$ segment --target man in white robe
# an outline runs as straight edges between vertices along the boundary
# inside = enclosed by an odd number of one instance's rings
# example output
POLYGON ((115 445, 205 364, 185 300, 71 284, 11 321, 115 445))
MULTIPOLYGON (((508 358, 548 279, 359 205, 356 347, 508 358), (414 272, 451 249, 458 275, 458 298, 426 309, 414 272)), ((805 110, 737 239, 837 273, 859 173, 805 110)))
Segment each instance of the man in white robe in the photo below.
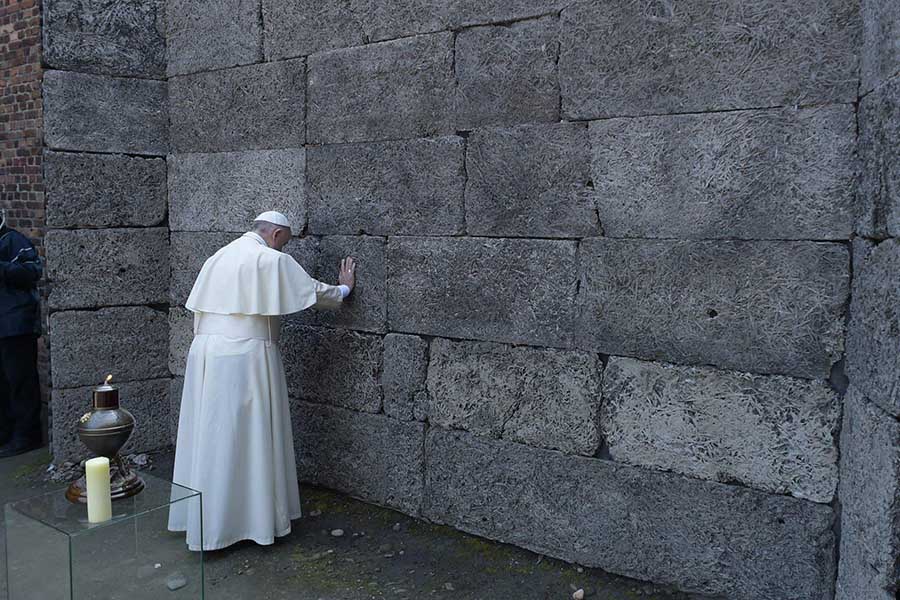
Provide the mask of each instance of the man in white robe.
POLYGON ((289 223, 282 214, 270 211, 257 216, 251 231, 222 248, 205 262, 185 306, 194 313, 194 337, 187 359, 176 446, 174 482, 202 492, 202 531, 197 503, 176 503, 170 512, 169 530, 185 531, 189 549, 216 550, 246 539, 265 546, 291 531, 291 521, 301 516, 286 379, 278 343, 281 316, 313 307, 337 307, 353 288, 356 268, 352 258, 342 259, 338 287, 313 280, 291 256, 280 251, 291 238, 289 223))

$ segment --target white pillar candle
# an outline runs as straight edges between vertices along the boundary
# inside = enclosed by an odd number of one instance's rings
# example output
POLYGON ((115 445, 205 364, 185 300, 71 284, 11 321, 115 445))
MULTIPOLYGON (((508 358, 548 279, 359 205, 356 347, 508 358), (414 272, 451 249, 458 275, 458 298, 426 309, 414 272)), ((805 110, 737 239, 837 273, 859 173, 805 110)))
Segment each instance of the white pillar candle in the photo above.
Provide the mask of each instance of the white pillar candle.
POLYGON ((88 520, 92 523, 100 523, 108 520, 112 517, 111 504, 110 479, 110 467, 108 458, 102 457, 96 457, 85 462, 87 496, 88 520))

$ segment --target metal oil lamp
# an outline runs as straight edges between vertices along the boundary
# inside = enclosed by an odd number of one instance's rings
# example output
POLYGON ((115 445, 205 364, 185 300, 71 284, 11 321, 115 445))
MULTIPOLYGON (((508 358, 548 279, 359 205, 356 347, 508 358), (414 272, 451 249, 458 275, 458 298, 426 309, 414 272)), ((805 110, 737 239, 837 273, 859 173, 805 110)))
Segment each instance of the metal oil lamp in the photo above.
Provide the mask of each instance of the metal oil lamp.
MULTIPOLYGON (((131 435, 135 426, 135 419, 130 412, 119 406, 119 389, 110 384, 113 375, 108 375, 104 383, 93 390, 92 409, 80 418, 77 427, 79 437, 86 447, 97 455, 108 458, 110 462, 110 485, 112 500, 131 497, 143 490, 145 483, 120 457, 119 452, 131 435)), ((66 492, 66 498, 72 502, 87 503, 87 489, 85 477, 83 476, 70 485, 66 492)))

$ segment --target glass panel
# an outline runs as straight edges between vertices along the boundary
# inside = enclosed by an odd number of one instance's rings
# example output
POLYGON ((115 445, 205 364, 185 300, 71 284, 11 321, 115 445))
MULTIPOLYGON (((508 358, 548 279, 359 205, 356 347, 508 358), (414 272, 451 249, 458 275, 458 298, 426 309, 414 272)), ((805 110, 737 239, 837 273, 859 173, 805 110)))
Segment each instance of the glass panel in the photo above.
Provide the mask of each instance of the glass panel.
POLYGON ((6 531, 6 565, 9 600, 70 600, 69 538, 63 533, 29 517, 16 510, 13 506, 7 505, 4 512, 6 531))

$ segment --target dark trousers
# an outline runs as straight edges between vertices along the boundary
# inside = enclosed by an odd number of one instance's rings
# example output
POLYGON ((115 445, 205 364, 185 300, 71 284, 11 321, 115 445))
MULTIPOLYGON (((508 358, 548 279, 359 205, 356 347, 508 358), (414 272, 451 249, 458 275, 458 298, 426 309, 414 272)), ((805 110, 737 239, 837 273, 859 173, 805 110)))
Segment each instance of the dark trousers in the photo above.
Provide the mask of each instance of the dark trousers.
POLYGON ((23 335, 4 338, 0 338, 0 441, 10 436, 13 444, 29 445, 41 442, 40 404, 40 391, 37 367, 37 335, 23 335))

